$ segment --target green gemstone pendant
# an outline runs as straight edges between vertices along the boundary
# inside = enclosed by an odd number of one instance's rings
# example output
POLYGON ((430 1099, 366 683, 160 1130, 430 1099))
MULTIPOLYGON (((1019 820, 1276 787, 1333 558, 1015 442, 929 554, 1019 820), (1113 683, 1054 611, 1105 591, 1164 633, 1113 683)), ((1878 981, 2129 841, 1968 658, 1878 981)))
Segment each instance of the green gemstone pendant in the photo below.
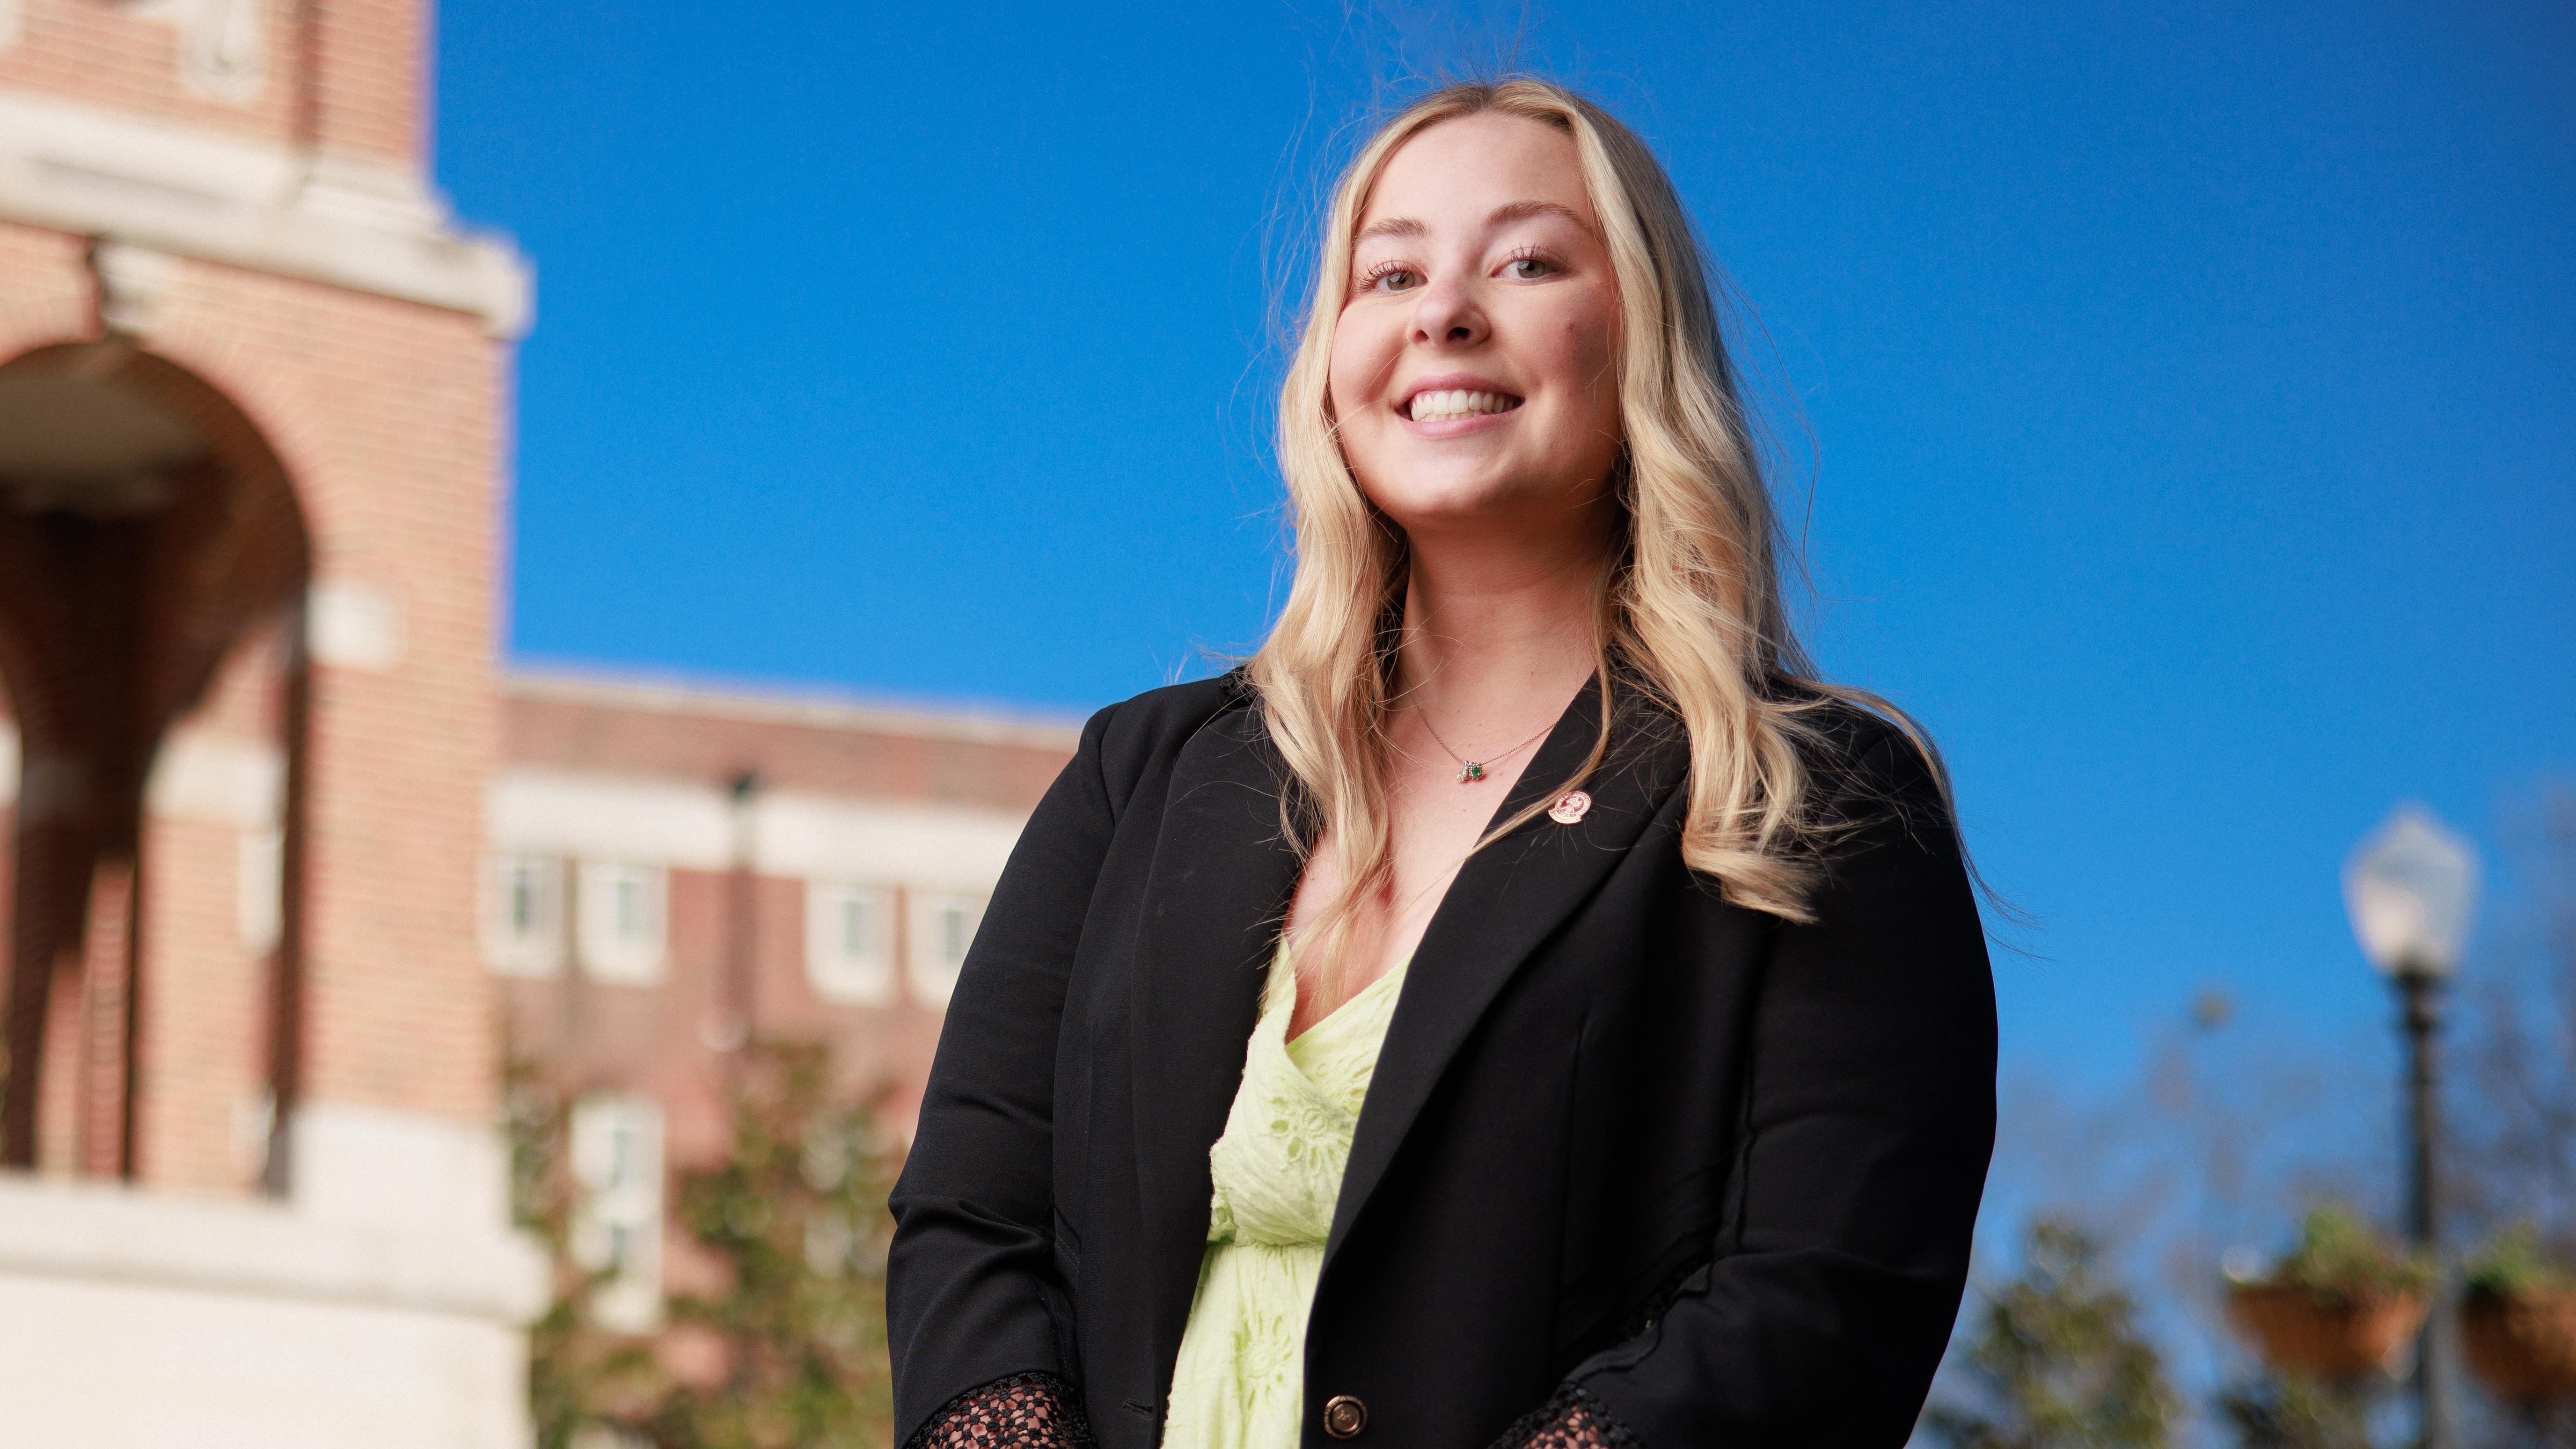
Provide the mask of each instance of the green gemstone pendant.
POLYGON ((1481 780, 1485 777, 1485 771, 1480 762, 1466 760, 1456 778, 1458 782, 1463 784, 1481 780))

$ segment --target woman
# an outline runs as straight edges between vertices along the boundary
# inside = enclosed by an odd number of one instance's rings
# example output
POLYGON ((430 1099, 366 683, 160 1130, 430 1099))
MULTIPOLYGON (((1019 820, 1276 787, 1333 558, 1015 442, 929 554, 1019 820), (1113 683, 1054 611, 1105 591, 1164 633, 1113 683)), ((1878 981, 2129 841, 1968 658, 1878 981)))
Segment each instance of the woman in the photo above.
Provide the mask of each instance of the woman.
POLYGON ((1392 120, 1356 158, 1332 202, 1311 312, 1283 394, 1279 449, 1296 514, 1297 576, 1279 623, 1247 668, 1103 710, 1014 851, 954 997, 895 1210, 888 1298, 899 1433, 915 1444, 1255 1447, 1353 1440, 1416 1449, 1510 1445, 1902 1445, 1954 1320, 1992 1136, 1994 1023, 1983 941, 1936 757, 1866 697, 1816 681, 1784 622, 1768 507, 1687 218, 1644 144, 1595 106, 1546 83, 1518 80, 1440 90, 1392 120))

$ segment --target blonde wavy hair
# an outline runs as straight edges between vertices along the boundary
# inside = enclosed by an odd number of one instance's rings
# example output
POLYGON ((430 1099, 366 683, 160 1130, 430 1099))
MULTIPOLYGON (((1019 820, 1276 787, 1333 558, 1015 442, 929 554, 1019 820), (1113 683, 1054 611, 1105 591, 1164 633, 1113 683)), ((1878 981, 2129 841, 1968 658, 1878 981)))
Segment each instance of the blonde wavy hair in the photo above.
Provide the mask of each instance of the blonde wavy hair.
POLYGON ((1313 924, 1327 974, 1335 974, 1358 906, 1393 881, 1386 733, 1410 558, 1404 532, 1366 499, 1339 447, 1327 378, 1337 322, 1348 297, 1353 236, 1371 190, 1394 152, 1425 129, 1462 116, 1495 111, 1548 125, 1570 136, 1614 266, 1624 325, 1617 382, 1626 440, 1612 490, 1625 520, 1593 597, 1602 722, 1589 755, 1567 781, 1488 833, 1478 848, 1517 827, 1600 767, 1610 743, 1616 681, 1666 709, 1687 732, 1690 764, 1682 856, 1736 904, 1806 922, 1830 825, 1807 762, 1822 742, 1816 712, 1839 701, 1885 716, 1913 737, 1947 795, 1937 753, 1908 719, 1872 694, 1820 681, 1789 625, 1782 595, 1777 526, 1712 299, 1707 260, 1667 175, 1638 135, 1590 101, 1548 81, 1518 78, 1447 86, 1420 98, 1380 128, 1345 169, 1329 200, 1309 308, 1282 390, 1276 448, 1292 507, 1296 572, 1282 614, 1248 667, 1272 737, 1299 785, 1283 803, 1283 829, 1304 855, 1327 842, 1342 870, 1342 895, 1313 924))

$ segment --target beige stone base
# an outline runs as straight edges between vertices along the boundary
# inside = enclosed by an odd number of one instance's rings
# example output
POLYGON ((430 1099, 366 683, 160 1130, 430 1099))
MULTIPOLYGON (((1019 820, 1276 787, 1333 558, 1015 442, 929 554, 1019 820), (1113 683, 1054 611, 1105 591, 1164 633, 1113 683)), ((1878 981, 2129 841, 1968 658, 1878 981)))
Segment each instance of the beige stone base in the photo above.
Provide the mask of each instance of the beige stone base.
POLYGON ((382 1196, 348 1192, 352 1176, 395 1187, 385 1156, 412 1168, 440 1166, 424 1140, 459 1133, 392 1114, 350 1114, 298 1138, 315 1149, 310 1192, 291 1204, 192 1199, 68 1181, 0 1177, 0 1442, 37 1449, 232 1449, 527 1449, 525 1325, 544 1301, 543 1256, 500 1224, 498 1211, 464 1214, 452 1191, 475 1172, 448 1178, 449 1191, 382 1196), (414 1150, 383 1155, 351 1150, 366 1143, 414 1150))

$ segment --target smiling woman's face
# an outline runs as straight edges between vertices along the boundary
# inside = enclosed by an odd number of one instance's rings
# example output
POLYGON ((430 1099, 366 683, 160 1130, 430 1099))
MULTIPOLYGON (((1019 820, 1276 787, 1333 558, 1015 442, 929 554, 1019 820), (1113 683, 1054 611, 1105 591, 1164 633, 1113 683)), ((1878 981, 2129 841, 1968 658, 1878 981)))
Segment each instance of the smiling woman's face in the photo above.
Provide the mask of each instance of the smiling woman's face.
POLYGON ((1620 310, 1610 259, 1581 177, 1573 139, 1553 126, 1485 111, 1437 124, 1411 138, 1391 157, 1368 196, 1354 243, 1349 295, 1337 323, 1330 363, 1330 392, 1343 453, 1368 497, 1411 534, 1506 524, 1562 529, 1573 515, 1591 515, 1602 496, 1622 440, 1617 375, 1620 310))

